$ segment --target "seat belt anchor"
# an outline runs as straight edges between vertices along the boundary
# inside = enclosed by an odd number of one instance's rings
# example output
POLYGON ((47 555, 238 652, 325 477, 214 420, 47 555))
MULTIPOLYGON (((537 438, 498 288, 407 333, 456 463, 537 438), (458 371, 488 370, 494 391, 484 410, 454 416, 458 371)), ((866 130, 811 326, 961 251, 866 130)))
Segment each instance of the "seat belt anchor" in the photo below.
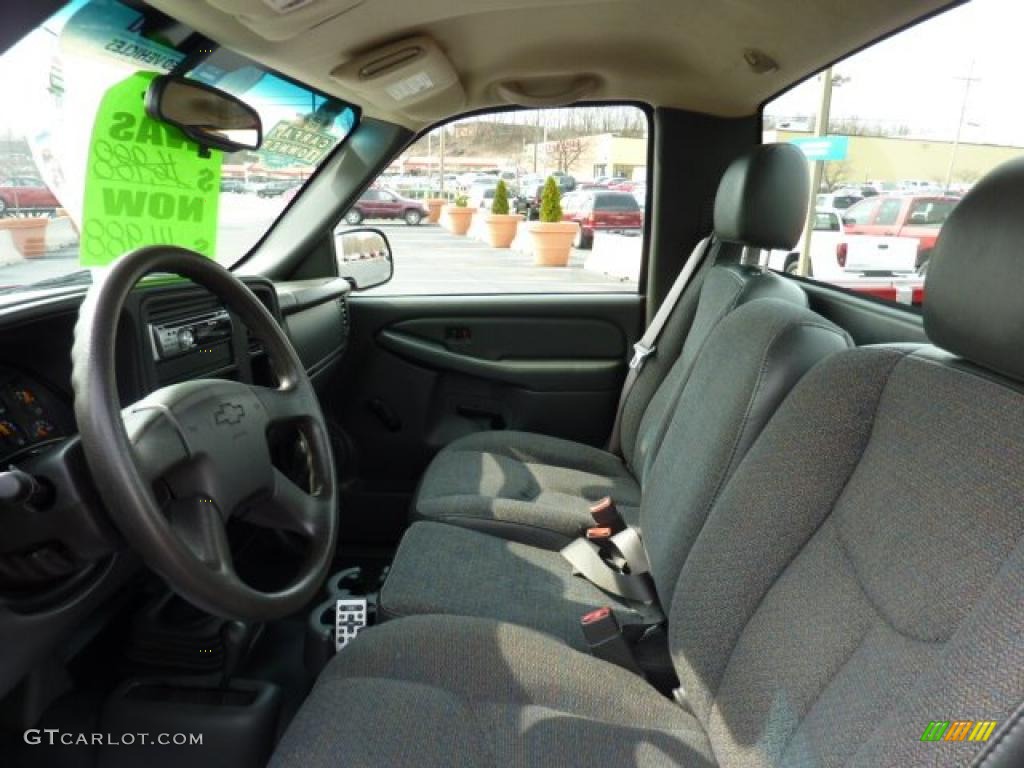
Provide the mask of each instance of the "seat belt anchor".
POLYGON ((634 352, 628 366, 631 369, 638 370, 642 368, 647 358, 656 351, 656 345, 647 346, 641 342, 637 342, 633 347, 634 352))

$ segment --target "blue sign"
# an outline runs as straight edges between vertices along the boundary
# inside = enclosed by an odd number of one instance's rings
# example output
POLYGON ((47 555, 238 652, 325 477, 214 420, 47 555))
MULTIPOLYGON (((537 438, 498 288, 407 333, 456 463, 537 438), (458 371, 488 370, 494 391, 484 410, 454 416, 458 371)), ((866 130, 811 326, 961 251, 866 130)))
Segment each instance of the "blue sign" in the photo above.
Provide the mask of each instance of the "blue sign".
POLYGON ((799 147, 809 161, 840 161, 847 159, 849 140, 848 136, 815 136, 789 139, 791 143, 799 147))

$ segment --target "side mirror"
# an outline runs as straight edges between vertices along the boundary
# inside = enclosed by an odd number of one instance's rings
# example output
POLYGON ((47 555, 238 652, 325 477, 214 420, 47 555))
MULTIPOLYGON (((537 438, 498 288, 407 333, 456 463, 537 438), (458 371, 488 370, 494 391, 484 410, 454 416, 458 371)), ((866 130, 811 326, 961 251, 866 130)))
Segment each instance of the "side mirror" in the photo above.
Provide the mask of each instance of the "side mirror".
POLYGON ((152 118, 177 127, 201 146, 229 152, 258 149, 262 142, 262 126, 259 114, 255 109, 236 97, 204 83, 177 76, 162 75, 153 79, 146 92, 145 101, 146 112, 152 118))
POLYGON ((387 283, 393 275, 393 265, 391 248, 386 236, 382 231, 372 228, 359 228, 336 232, 334 236, 334 247, 339 276, 348 280, 356 291, 387 283))

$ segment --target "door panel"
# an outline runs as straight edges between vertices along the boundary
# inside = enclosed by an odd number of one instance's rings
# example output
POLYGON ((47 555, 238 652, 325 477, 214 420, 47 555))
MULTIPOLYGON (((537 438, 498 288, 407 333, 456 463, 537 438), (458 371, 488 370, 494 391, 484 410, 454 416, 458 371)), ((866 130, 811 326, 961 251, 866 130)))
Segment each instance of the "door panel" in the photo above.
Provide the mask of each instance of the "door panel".
POLYGON ((346 531, 362 541, 395 538, 404 525, 412 494, 431 457, 447 443, 463 435, 490 429, 511 429, 538 432, 601 446, 609 434, 625 369, 626 351, 641 331, 642 298, 634 294, 562 295, 543 296, 427 297, 353 296, 350 301, 350 344, 345 365, 333 393, 331 409, 345 433, 342 472, 346 495, 346 531))

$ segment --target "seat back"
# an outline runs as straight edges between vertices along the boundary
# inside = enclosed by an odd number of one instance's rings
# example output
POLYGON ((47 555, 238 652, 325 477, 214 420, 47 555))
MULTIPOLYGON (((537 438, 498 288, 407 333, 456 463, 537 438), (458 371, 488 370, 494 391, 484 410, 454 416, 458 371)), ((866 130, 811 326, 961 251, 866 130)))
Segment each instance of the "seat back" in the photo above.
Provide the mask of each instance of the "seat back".
MULTIPOLYGON (((712 271, 706 267, 698 272, 675 306, 657 342, 658 352, 645 365, 622 407, 621 446, 625 460, 641 483, 656 453, 664 423, 710 330, 733 308, 754 297, 773 297, 806 304, 802 290, 793 283, 737 269, 705 296, 703 284, 712 271)), ((793 247, 802 232, 808 198, 806 161, 800 151, 789 144, 772 144, 755 147, 737 158, 724 173, 716 194, 714 213, 715 244, 708 261, 738 256, 744 246, 766 249, 793 247)))
POLYGON ((640 516, 640 525, 657 592, 663 606, 669 605, 680 569, 711 508, 729 478, 773 412, 796 383, 818 362, 853 345, 848 334, 801 305, 772 298, 752 300, 728 313, 708 334, 664 426, 661 444, 644 482, 640 516))
POLYGON ((973 732, 976 723, 1005 723, 1024 698, 1024 321, 1024 219, 1024 161, 1014 161, 979 183, 950 216, 940 237, 927 280, 925 326, 931 340, 947 348, 865 348, 834 355, 803 379, 771 420, 720 496, 683 565, 669 613, 671 652, 689 704, 707 731, 717 760, 724 767, 816 765, 873 766, 968 765, 983 745, 969 739, 921 740, 932 721, 960 723, 953 736, 973 732))

